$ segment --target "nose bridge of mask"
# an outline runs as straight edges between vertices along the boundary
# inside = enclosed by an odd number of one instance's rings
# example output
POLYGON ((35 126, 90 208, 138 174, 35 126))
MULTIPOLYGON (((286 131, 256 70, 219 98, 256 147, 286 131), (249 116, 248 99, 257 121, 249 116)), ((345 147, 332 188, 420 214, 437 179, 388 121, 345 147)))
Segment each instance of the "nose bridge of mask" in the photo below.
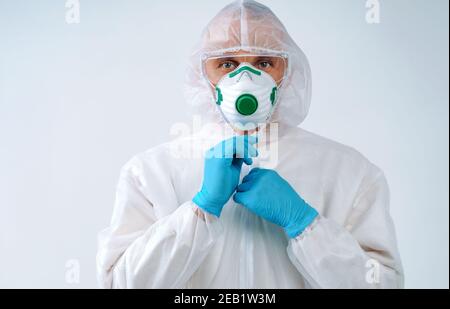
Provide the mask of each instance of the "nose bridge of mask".
POLYGON ((237 69, 230 73, 229 74, 229 78, 233 78, 237 77, 237 81, 241 80, 244 77, 246 77, 252 80, 253 80, 253 76, 261 76, 262 72, 253 67, 250 63, 242 63, 237 69))
POLYGON ((250 72, 247 71, 243 71, 238 77, 236 81, 236 82, 247 81, 253 81, 253 78, 250 72))

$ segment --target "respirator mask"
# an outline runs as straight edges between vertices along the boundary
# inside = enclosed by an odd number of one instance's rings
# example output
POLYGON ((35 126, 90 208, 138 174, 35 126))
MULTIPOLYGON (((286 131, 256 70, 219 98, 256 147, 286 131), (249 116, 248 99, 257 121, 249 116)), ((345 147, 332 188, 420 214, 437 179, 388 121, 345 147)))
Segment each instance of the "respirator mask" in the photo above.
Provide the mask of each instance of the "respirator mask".
POLYGON ((287 57, 283 55, 278 56, 256 55, 230 55, 223 57, 209 57, 203 63, 203 71, 214 93, 215 102, 223 117, 233 128, 243 131, 249 131, 267 123, 272 115, 278 102, 279 92, 283 81, 287 74, 287 57))

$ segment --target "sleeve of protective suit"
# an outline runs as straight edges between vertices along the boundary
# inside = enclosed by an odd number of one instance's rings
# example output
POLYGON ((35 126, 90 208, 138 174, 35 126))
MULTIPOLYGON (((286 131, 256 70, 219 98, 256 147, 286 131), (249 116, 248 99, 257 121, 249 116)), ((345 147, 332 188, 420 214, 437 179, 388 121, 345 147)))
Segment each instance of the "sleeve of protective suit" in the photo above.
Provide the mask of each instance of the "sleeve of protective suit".
POLYGON ((288 254, 292 262, 307 281, 312 288, 403 288, 402 268, 397 249, 394 227, 389 212, 389 195, 387 183, 382 173, 379 173, 369 185, 360 189, 358 194, 343 226, 334 221, 323 216, 318 217, 303 233, 289 242, 288 254))
POLYGON ((222 227, 220 221, 215 217, 200 210, 191 202, 187 202, 178 207, 174 212, 157 220, 152 203, 142 193, 139 182, 130 171, 130 168, 123 168, 117 189, 115 206, 111 226, 99 234, 99 251, 97 257, 98 280, 102 288, 183 288, 200 265, 221 233, 222 227))

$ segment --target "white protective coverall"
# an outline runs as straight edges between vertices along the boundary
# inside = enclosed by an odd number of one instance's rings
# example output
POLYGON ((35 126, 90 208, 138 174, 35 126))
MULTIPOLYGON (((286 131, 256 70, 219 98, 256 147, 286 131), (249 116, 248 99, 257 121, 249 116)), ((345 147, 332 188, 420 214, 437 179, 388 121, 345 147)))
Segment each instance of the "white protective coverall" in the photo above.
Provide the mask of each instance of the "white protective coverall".
POLYGON ((186 88, 187 99, 203 117, 220 125, 224 130, 204 129, 196 133, 153 148, 132 158, 122 169, 118 185, 114 210, 110 226, 100 233, 97 259, 98 277, 101 286, 107 288, 399 288, 403 286, 402 268, 397 248, 394 227, 389 211, 389 190, 383 173, 355 150, 311 133, 297 127, 306 117, 310 102, 311 86, 311 75, 307 59, 277 18, 268 8, 254 1, 238 1, 227 6, 210 22, 192 56, 191 66, 188 70, 186 88), (277 149, 277 160, 268 161, 258 157, 252 167, 243 166, 241 177, 245 176, 253 166, 274 168, 320 215, 304 232, 294 239, 289 239, 281 228, 257 216, 230 199, 218 218, 199 209, 191 200, 201 187, 204 158, 200 154, 233 134, 216 109, 212 90, 202 75, 201 56, 208 53, 219 54, 239 50, 255 53, 275 51, 288 53, 289 73, 281 91, 278 106, 271 120, 279 125, 278 135, 267 138, 267 145, 277 149))

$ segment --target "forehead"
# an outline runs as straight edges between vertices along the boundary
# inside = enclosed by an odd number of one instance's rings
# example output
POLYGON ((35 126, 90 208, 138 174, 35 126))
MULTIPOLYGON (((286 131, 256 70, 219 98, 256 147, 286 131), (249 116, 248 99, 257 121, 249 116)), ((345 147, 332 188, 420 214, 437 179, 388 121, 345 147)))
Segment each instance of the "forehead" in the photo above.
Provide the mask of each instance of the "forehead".
POLYGON ((224 55, 225 56, 257 56, 255 55, 243 50, 238 50, 240 51, 225 52, 224 55))

